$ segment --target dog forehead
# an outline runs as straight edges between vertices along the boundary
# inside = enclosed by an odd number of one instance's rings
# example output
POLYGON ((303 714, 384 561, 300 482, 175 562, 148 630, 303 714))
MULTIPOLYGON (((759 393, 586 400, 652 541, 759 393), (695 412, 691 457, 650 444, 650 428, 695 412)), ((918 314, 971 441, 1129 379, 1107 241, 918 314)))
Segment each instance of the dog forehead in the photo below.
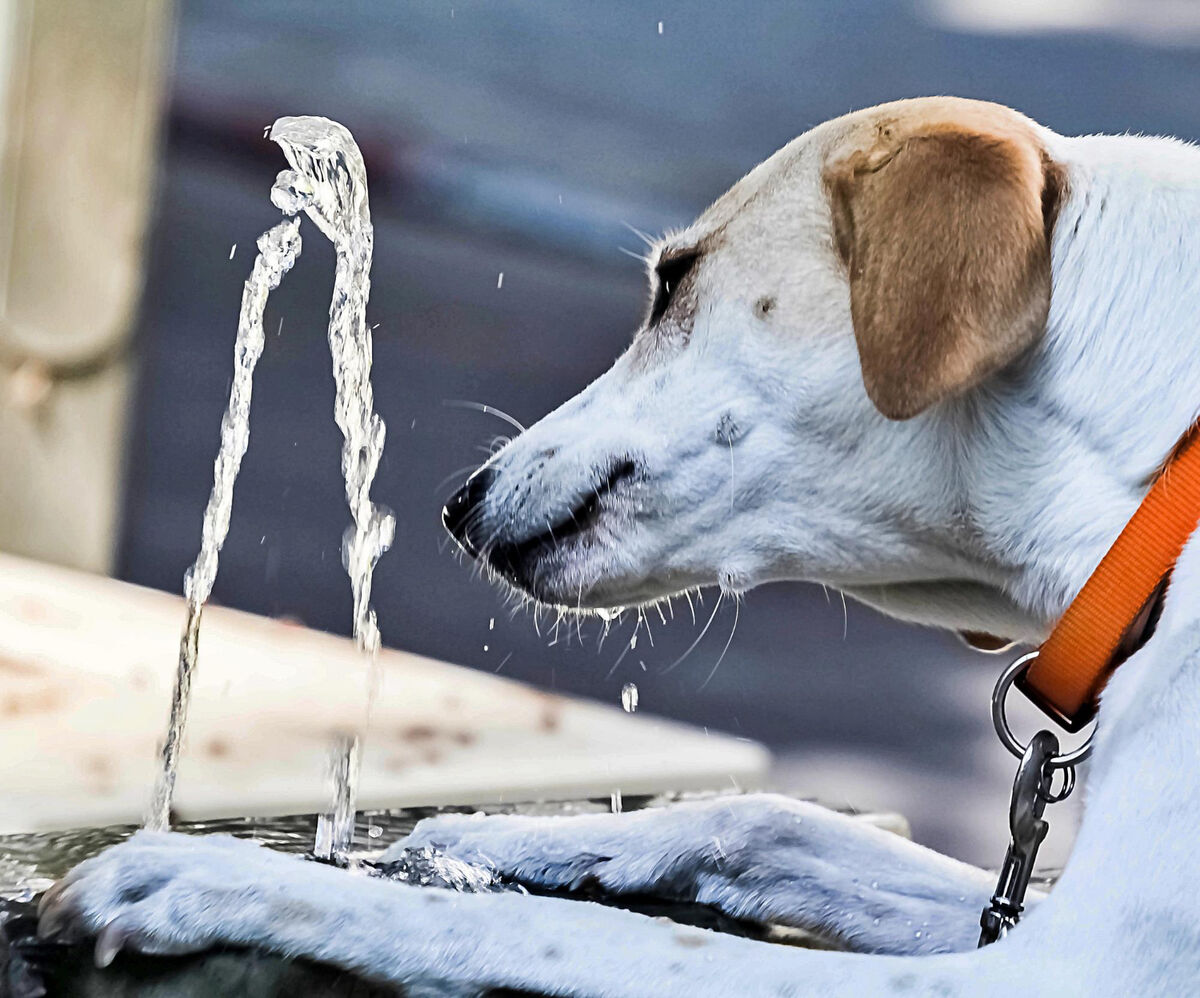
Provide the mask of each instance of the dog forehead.
POLYGON ((704 251, 730 243, 731 230, 742 230, 747 226, 770 220, 777 225, 785 221, 790 208, 800 207, 805 201, 814 202, 821 197, 819 149, 814 141, 814 130, 803 134, 760 163, 722 195, 683 232, 678 235, 679 240, 704 251))
POLYGON ((869 138, 880 128, 892 127, 898 139, 925 131, 945 127, 1034 138, 1042 129, 1036 122, 1012 108, 997 103, 956 97, 924 97, 899 100, 865 108, 825 122, 808 134, 824 138, 827 154, 833 153, 845 142, 869 138))
POLYGON ((821 156, 823 176, 828 177, 849 176, 862 171, 872 172, 884 166, 910 139, 940 135, 983 136, 1003 144, 1018 156, 1013 166, 1030 181, 1040 183, 1049 131, 1013 109, 994 103, 957 98, 940 97, 904 100, 876 106, 829 122, 821 156))
POLYGON ((885 156, 910 136, 949 129, 1020 139, 1032 150, 1042 145, 1047 130, 1021 113, 997 103, 954 97, 921 97, 880 104, 825 121, 797 137, 761 163, 729 189, 673 241, 704 250, 727 244, 736 230, 785 225, 790 221, 828 215, 828 205, 823 180, 826 168, 849 156, 885 156))

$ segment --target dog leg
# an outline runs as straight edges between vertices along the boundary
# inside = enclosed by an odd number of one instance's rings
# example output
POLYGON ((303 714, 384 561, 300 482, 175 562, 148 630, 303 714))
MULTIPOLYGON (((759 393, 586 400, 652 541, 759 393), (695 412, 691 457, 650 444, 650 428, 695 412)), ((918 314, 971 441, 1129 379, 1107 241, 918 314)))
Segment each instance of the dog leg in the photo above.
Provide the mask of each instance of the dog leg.
POLYGON ((408 838, 392 846, 383 859, 393 858, 405 849, 431 846, 458 859, 487 867, 532 889, 576 889, 595 882, 611 895, 636 895, 711 905, 731 917, 781 924, 812 931, 857 951, 902 955, 960 951, 974 948, 979 936, 979 914, 992 893, 996 877, 822 807, 780 796, 763 794, 725 797, 624 814, 557 817, 443 815, 422 821, 408 838))
POLYGON ((510 893, 464 894, 387 882, 276 853, 242 839, 144 832, 79 865, 46 894, 39 931, 46 938, 65 940, 96 936, 96 963, 107 966, 122 947, 152 954, 180 954, 225 945, 247 945, 332 965, 378 981, 404 985, 412 995, 473 995, 498 987, 535 994, 629 998, 636 996, 821 995, 827 998, 876 995, 1005 996, 1042 967, 1010 953, 1015 935, 985 951, 915 959, 804 951, 683 926, 591 903, 510 893))

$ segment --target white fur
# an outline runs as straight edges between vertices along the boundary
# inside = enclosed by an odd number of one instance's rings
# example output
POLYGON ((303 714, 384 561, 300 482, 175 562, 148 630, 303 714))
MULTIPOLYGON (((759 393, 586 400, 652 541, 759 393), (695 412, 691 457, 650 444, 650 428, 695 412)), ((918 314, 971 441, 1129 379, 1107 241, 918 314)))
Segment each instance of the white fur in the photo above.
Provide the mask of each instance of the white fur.
MULTIPOLYGON (((615 457, 633 457, 640 472, 606 497, 594 527, 547 552, 534 577, 533 594, 547 602, 586 607, 633 605, 701 584, 740 589, 783 577, 823 581, 905 619, 1038 641, 1081 585, 1143 496, 1149 477, 1200 410, 1200 238, 1200 152, 1175 140, 1132 137, 1066 138, 1037 131, 1069 181, 1053 237, 1053 297, 1046 336, 1030 355, 969 393, 901 424, 884 419, 866 399, 850 324, 846 279, 835 258, 818 167, 845 120, 817 127, 760 165, 669 246, 708 240, 691 307, 640 336, 607 374, 498 453, 483 514, 492 542, 535 537, 596 487, 615 457), (754 306, 765 297, 776 305, 764 318, 754 306)), ((761 914, 834 935, 874 956, 803 952, 670 926, 592 905, 520 896, 450 896, 350 877, 234 843, 142 836, 78 867, 49 906, 49 928, 124 926, 141 949, 196 949, 218 942, 247 942, 331 962, 380 978, 458 994, 498 985, 586 995, 1185 995, 1200 975, 1200 871, 1191 854, 1200 810, 1200 541, 1193 540, 1177 569, 1156 636, 1117 673, 1104 697, 1086 816, 1062 882, 1007 939, 983 951, 971 950, 987 882, 980 873, 816 809, 768 797, 628 817, 535 823, 437 819, 420 827, 410 844, 436 843, 535 885, 560 886, 594 875, 611 889, 701 899, 734 913, 761 914), (155 885, 142 900, 121 900, 123 887, 155 885)))

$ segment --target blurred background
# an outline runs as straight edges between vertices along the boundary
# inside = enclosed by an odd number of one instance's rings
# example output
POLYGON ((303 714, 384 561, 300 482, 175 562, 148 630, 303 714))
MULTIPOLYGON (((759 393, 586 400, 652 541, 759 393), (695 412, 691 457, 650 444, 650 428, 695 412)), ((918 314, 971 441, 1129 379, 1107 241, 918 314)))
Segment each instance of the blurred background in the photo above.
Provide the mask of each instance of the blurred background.
MULTIPOLYGON (((647 301, 638 235, 685 223, 775 148, 827 117, 897 97, 947 93, 1006 102, 1061 132, 1200 133, 1200 3, 1103 0, 860 0, 767 2, 403 0, 182 0, 8 0, 0 57, 7 115, 0 129, 0 548, 175 592, 195 554, 228 387, 240 295, 258 234, 279 218, 267 195, 283 159, 263 131, 280 114, 326 114, 350 127, 366 156, 376 237, 372 301, 377 405, 389 429, 375 496, 398 514, 397 543, 377 568, 375 601, 386 644, 614 704, 625 682, 639 685, 641 709, 764 742, 775 752, 774 786, 840 805, 903 811, 920 840, 975 862, 999 863, 1012 763, 992 734, 986 704, 999 662, 945 635, 900 625, 811 585, 773 585, 748 593, 737 620, 728 602, 696 643, 714 604, 647 617, 631 647, 636 621, 541 627, 453 558, 438 523, 442 500, 512 427, 461 402, 492 406, 527 425, 598 376, 629 341, 647 301)), ((338 551, 347 520, 325 331, 333 253, 324 239, 308 238, 300 262, 270 303, 251 432, 215 601, 344 634, 351 601, 338 551)), ((1062 855, 1072 831, 1060 808, 1049 854, 1062 855)))

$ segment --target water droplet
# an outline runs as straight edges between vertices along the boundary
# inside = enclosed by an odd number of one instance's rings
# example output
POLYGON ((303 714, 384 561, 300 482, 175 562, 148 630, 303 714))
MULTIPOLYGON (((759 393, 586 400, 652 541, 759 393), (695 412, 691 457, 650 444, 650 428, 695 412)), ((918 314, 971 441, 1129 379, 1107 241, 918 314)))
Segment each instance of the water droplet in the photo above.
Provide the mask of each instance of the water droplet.
POLYGON ((500 271, 498 275, 497 285, 497 289, 501 289, 503 285, 504 273, 500 271))
POLYGON ((917 939, 921 939, 922 937, 922 932, 917 930, 914 934, 914 938, 917 939))
POLYGON ((637 645, 637 635, 635 632, 631 637, 629 645, 630 649, 636 649, 637 645))
POLYGON ((623 707, 626 712, 633 713, 638 708, 639 691, 635 683, 627 683, 622 687, 621 694, 621 702, 623 707))
POLYGON ((872 923, 874 926, 878 926, 881 921, 881 917, 877 917, 873 919, 872 923))
POLYGON ((873 890, 877 890, 878 888, 878 881, 872 881, 870 886, 873 890))
POLYGON ((483 645, 483 650, 484 652, 488 652, 490 647, 486 644, 483 645))
POLYGON ((489 631, 494 630, 495 622, 495 617, 489 619, 489 623, 488 627, 489 631))

